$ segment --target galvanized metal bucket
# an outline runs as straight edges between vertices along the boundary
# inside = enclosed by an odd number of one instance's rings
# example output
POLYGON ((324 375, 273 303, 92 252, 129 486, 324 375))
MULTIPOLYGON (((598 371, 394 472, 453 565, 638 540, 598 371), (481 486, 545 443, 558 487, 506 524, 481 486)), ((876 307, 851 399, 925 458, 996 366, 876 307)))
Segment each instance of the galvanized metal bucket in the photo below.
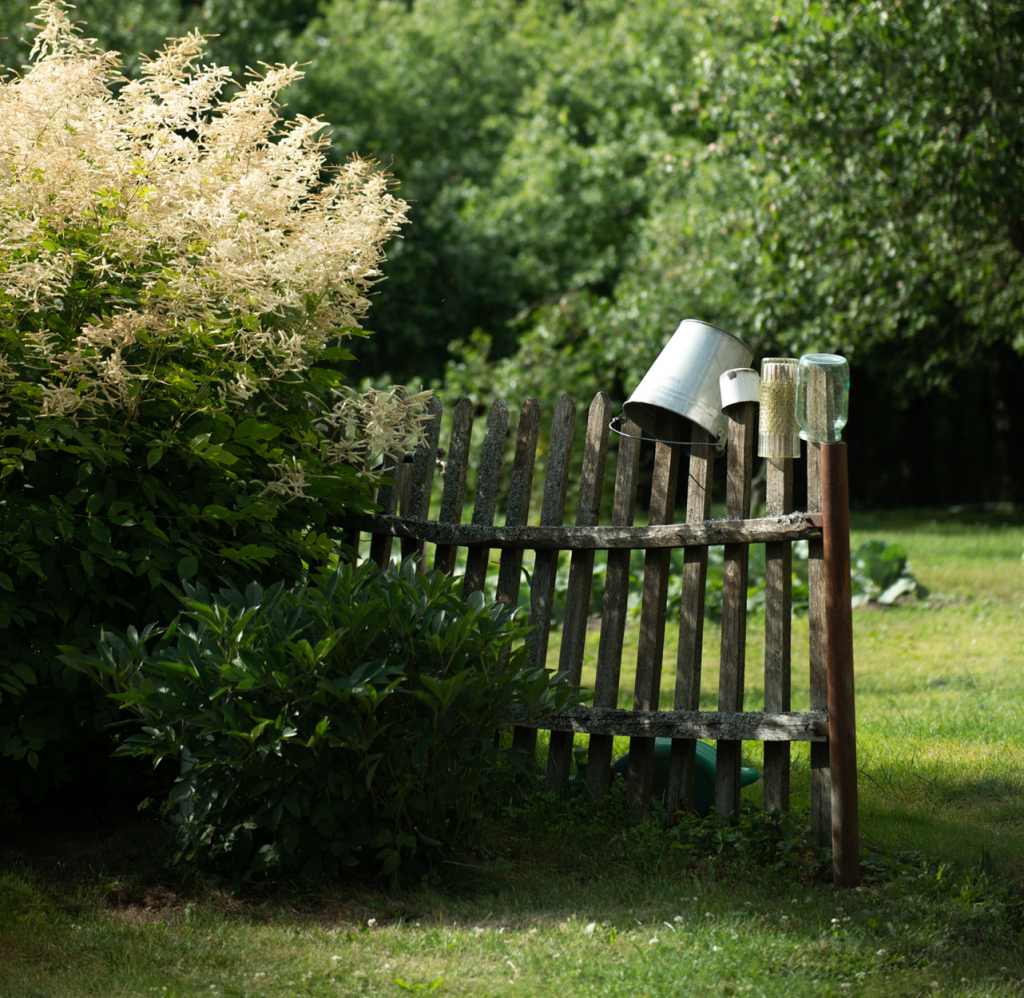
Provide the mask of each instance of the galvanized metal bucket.
POLYGON ((644 430, 655 436, 658 413, 665 411, 683 416, 702 427, 719 443, 725 440, 728 430, 728 419, 723 415, 719 379, 726 370, 749 367, 754 354, 740 339, 715 326, 699 320, 687 319, 681 323, 639 385, 623 406, 623 414, 644 430))

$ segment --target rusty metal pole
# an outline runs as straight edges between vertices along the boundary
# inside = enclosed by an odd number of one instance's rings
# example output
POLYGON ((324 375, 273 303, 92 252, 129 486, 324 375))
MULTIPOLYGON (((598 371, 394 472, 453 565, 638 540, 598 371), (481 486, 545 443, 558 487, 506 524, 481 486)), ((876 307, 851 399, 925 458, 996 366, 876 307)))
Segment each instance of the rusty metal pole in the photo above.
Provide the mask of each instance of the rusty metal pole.
POLYGON ((836 442, 821 444, 822 512, 826 607, 826 634, 831 781, 834 884, 837 889, 857 887, 860 882, 859 833, 851 593, 849 524, 849 487, 846 443, 836 442))

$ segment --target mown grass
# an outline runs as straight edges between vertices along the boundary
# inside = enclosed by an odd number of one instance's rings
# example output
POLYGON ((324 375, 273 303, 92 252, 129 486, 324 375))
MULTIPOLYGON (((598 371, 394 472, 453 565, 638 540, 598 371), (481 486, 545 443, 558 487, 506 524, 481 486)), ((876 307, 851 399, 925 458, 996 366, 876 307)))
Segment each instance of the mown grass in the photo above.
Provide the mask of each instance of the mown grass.
MULTIPOLYGON (((1024 902, 1024 825, 1021 704, 1024 527, 1010 518, 894 515, 855 519, 854 543, 876 536, 906 545, 915 574, 932 592, 926 603, 854 613, 862 834, 888 856, 913 848, 936 858, 882 882, 840 896, 814 875, 819 859, 808 853, 782 871, 713 856, 687 860, 653 825, 630 827, 607 815, 587 820, 582 804, 518 796, 512 783, 484 830, 485 850, 456 858, 429 882, 392 892, 361 881, 305 887, 264 884, 233 896, 215 885, 191 883, 160 867, 168 829, 141 815, 112 814, 100 800, 87 815, 37 815, 5 831, 0 853, 0 998, 87 996, 344 996, 369 994, 510 995, 897 995, 1020 996, 1024 987, 1021 906, 1024 902)), ((763 639, 756 618, 748 631, 747 707, 759 706, 763 639)), ((806 707, 806 621, 794 621, 794 708, 806 707)), ((708 627, 702 705, 715 707, 718 631, 708 627)), ((794 795, 798 816, 807 803, 806 747, 795 746, 794 795)), ((671 632, 666 644, 663 704, 670 704, 675 652, 671 632)), ((624 660, 622 689, 630 689, 634 636, 624 660)), ((749 764, 760 765, 759 745, 746 745, 749 764)))

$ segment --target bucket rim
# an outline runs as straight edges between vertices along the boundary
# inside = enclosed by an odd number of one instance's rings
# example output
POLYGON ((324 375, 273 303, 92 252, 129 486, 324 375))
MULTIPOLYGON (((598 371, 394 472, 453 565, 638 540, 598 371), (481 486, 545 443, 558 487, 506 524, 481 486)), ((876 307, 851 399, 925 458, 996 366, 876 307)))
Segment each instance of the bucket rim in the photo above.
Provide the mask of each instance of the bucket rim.
POLYGON ((739 336, 703 319, 691 318, 682 319, 672 335, 674 336, 682 326, 690 323, 694 323, 714 330, 729 338, 733 339, 751 354, 751 359, 753 359, 753 351, 739 336))

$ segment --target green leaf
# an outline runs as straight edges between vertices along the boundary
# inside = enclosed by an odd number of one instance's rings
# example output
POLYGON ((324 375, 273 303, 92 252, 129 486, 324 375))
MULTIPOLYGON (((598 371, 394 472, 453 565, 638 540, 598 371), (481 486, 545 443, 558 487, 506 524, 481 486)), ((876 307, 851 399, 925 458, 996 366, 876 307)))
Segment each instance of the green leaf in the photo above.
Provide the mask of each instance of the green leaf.
POLYGON ((13 592, 15 589, 12 579, 6 573, 0 572, 0 587, 13 592))
POLYGON ((238 548, 224 547, 219 550, 219 555, 240 563, 256 565, 264 565, 277 555, 278 551, 272 547, 251 544, 238 548))
POLYGON ((280 427, 267 424, 261 424, 257 419, 250 417, 242 422, 235 428, 233 436, 236 440, 249 439, 271 439, 277 437, 282 431, 280 427))
POLYGON ((188 555, 179 561, 177 567, 178 576, 182 579, 189 579, 197 573, 198 569, 198 560, 195 555, 188 555))

